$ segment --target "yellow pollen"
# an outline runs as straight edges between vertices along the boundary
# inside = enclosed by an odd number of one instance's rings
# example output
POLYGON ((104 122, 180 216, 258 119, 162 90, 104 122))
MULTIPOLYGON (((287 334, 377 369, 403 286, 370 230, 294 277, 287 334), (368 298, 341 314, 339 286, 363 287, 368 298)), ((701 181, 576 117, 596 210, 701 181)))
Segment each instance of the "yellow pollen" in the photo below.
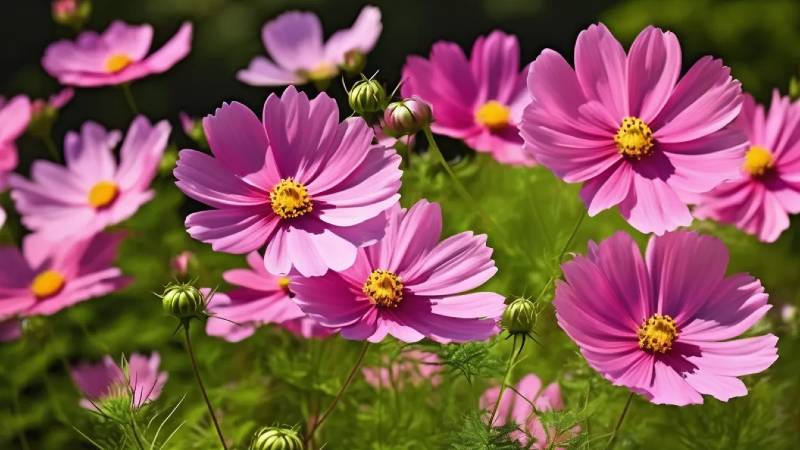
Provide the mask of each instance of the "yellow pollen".
POLYGON ((401 302, 403 298, 403 290, 404 286, 400 278, 392 272, 378 269, 372 272, 364 284, 362 290, 369 298, 372 303, 378 306, 392 308, 396 308, 401 302))
POLYGON ((122 53, 118 53, 110 56, 106 59, 105 64, 106 71, 110 73, 115 73, 120 71, 124 69, 130 65, 134 61, 127 55, 122 53))
POLYGON ((759 146, 751 146, 745 155, 745 160, 742 167, 744 171, 754 177, 763 176, 767 171, 773 167, 774 161, 772 153, 766 148, 759 146))
POLYGON ((47 270, 37 275, 34 279, 30 287, 31 290, 38 299, 42 299, 50 297, 61 291, 65 284, 66 280, 62 274, 53 270, 47 270))
POLYGON ((301 70, 299 73, 300 76, 314 82, 326 81, 334 77, 338 74, 338 70, 336 66, 332 64, 323 62, 309 70, 301 70))
POLYGON ((620 127, 614 138, 620 154, 637 160, 650 154, 654 145, 653 133, 647 124, 639 118, 633 117, 624 118, 620 127))
POLYGON ((477 123, 490 129, 495 130, 504 128, 509 125, 510 117, 510 109, 502 103, 494 100, 491 100, 482 105, 475 113, 475 119, 477 123))
POLYGON ((88 197, 88 203, 96 209, 101 209, 108 206, 115 201, 119 193, 119 189, 116 183, 109 181, 101 181, 94 185, 89 192, 88 197))
POLYGON ((290 291, 289 287, 290 281, 288 277, 280 277, 277 283, 279 288, 288 294, 290 291))
POLYGON ((270 193, 271 206, 274 212, 283 219, 287 219, 299 217, 311 211, 313 207, 305 186, 295 181, 293 178, 289 177, 281 180, 273 189, 270 193))
POLYGON ((645 321, 639 329, 637 333, 640 349, 654 353, 667 353, 672 349, 672 345, 679 335, 674 319, 668 315, 655 314, 645 321))

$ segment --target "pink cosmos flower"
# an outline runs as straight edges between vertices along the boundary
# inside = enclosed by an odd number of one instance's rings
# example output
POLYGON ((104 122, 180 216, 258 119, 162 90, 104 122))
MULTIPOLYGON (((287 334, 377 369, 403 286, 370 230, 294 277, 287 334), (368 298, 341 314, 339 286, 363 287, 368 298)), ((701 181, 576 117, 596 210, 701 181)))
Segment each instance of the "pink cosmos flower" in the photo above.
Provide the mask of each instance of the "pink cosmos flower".
POLYGON ((58 110, 64 107, 74 96, 74 89, 70 88, 65 88, 60 91, 52 95, 47 99, 36 99, 31 103, 32 113, 33 115, 40 114, 48 108, 58 110))
POLYGON ((410 55, 403 70, 403 85, 401 89, 404 97, 417 95, 432 105, 435 120, 431 127, 433 132, 462 140, 469 146, 478 151, 491 153, 497 161, 510 164, 533 165, 535 160, 523 149, 523 143, 518 130, 524 107, 531 101, 524 84, 527 67, 520 71, 519 43, 516 37, 496 30, 487 36, 477 38, 469 61, 457 43, 439 42, 433 46, 429 59, 410 55))
POLYGON ((105 295, 123 288, 131 281, 122 275, 121 269, 113 266, 119 245, 124 238, 122 233, 100 233, 89 238, 75 241, 60 241, 56 245, 36 234, 30 235, 24 239, 22 253, 15 247, 0 247, 0 320, 13 316, 51 315, 74 304, 105 295))
POLYGON ((46 71, 64 85, 87 87, 115 85, 130 82, 151 75, 165 72, 188 55, 191 47, 192 25, 187 22, 182 25, 177 33, 161 48, 148 56, 153 35, 153 28, 149 25, 129 25, 120 21, 114 21, 102 35, 91 31, 81 33, 75 41, 61 40, 48 46, 41 62, 46 71))
POLYGON ((118 366, 110 356, 106 355, 101 362, 93 364, 85 363, 71 369, 71 376, 75 383, 85 396, 80 402, 81 406, 87 409, 94 410, 106 399, 120 396, 124 397, 131 396, 132 406, 137 409, 159 397, 167 380, 168 376, 166 372, 159 372, 160 355, 156 351, 149 357, 136 353, 132 354, 124 369, 118 366))
POLYGON ((554 303, 559 324, 578 345, 589 364, 614 384, 627 387, 654 403, 680 405, 703 403, 703 393, 723 401, 747 394, 746 386, 736 377, 764 371, 777 359, 777 337, 771 335, 734 339, 753 326, 771 307, 760 281, 746 274, 725 277, 728 260, 727 248, 718 239, 691 232, 674 232, 650 239, 644 260, 630 235, 620 232, 598 245, 590 242, 588 256, 579 256, 562 266, 566 282, 558 282, 554 303))
POLYGON ((0 97, 0 192, 6 191, 8 183, 8 176, 16 167, 18 162, 18 158, 15 140, 25 132, 31 117, 31 103, 27 96, 19 95, 6 102, 4 98, 0 97))
POLYGON ((178 275, 182 276, 187 274, 189 269, 190 262, 194 259, 194 254, 190 251, 184 251, 173 257, 170 261, 170 266, 173 271, 178 275))
POLYGON ((380 9, 373 6, 365 6, 351 28, 339 31, 332 35, 328 41, 323 44, 322 27, 319 19, 314 13, 291 11, 283 14, 265 24, 262 30, 262 42, 273 60, 260 56, 255 57, 247 68, 239 71, 236 77, 241 81, 252 86, 266 86, 299 85, 311 82, 324 82, 338 75, 340 66, 346 63, 346 59, 354 54, 365 55, 374 48, 382 29, 380 9))
POLYGON ((575 49, 575 71, 557 52, 547 49, 532 63, 528 78, 528 88, 533 99, 524 112, 521 128, 526 147, 537 160, 568 183, 584 183, 581 195, 591 216, 617 205, 625 219, 640 232, 660 234, 691 223, 692 217, 686 204, 690 196, 709 191, 727 179, 738 177, 745 140, 739 131, 726 126, 734 120, 741 108, 740 83, 731 78, 729 69, 710 57, 699 59, 680 80, 681 50, 676 35, 653 27, 644 28, 627 53, 604 25, 598 24, 580 32, 575 49))
MULTIPOLYGON (((564 407, 560 387, 557 383, 552 383, 543 389, 541 380, 534 374, 528 374, 520 380, 516 387, 516 391, 509 389, 505 392, 499 405, 492 426, 501 427, 509 423, 515 424, 519 429, 510 435, 524 446, 528 445, 532 437, 531 449, 542 449, 549 448, 568 438, 568 436, 552 436, 557 430, 545 429, 538 415, 548 411, 561 411, 564 407)), ((489 411, 493 409, 498 397, 500 388, 496 386, 488 389, 481 397, 480 402, 481 408, 489 411)))
POLYGON ((374 242, 383 235, 386 221, 383 212, 398 202, 401 172, 399 166, 401 159, 394 150, 372 144, 374 133, 362 118, 350 118, 339 124, 339 112, 335 101, 323 93, 311 100, 290 85, 281 96, 270 95, 264 106, 263 125, 247 107, 239 103, 224 104, 215 114, 204 119, 204 127, 213 156, 193 150, 181 150, 175 172, 178 187, 189 196, 217 209, 191 214, 186 221, 189 234, 196 239, 211 244, 216 252, 249 253, 267 244, 265 259, 266 270, 274 274, 287 274, 292 267, 305 276, 324 274, 328 269, 341 270, 349 268, 356 259, 357 248, 374 242))
POLYGON ((371 342, 380 342, 389 334, 404 342, 417 342, 425 337, 444 343, 486 339, 498 333, 497 321, 504 309, 504 297, 492 292, 461 293, 478 287, 491 278, 497 270, 491 257, 492 251, 486 244, 486 236, 464 232, 439 242, 442 226, 440 206, 421 200, 406 211, 398 205, 387 212, 388 224, 385 236, 376 244, 359 250, 354 266, 339 272, 329 271, 325 276, 304 278, 296 275, 290 277, 297 302, 304 311, 324 326, 341 328, 341 335, 348 339, 366 339, 371 342))
POLYGON ((755 235, 764 242, 774 242, 789 225, 789 214, 800 213, 800 102, 792 103, 788 97, 782 97, 775 89, 769 113, 763 106, 757 104, 749 94, 744 95, 743 108, 735 124, 747 135, 749 148, 743 158, 740 157, 740 174, 736 179, 725 183, 701 198, 694 212, 695 216, 702 219, 709 218, 733 224, 747 233, 755 235))
POLYGON ((80 134, 73 132, 68 133, 65 139, 66 167, 42 160, 34 162, 31 172, 32 181, 15 174, 11 176, 12 197, 22 217, 22 222, 30 229, 43 234, 52 242, 66 237, 87 236, 129 218, 155 194, 148 188, 155 175, 167 143, 171 127, 165 120, 153 125, 143 116, 139 116, 132 122, 121 148, 119 165, 115 160, 113 149, 120 140, 121 134, 117 131, 108 132, 100 125, 94 122, 87 122, 82 126, 80 134))
MULTIPOLYGON (((414 387, 428 381, 432 386, 438 386, 442 380, 441 374, 442 368, 439 357, 433 353, 417 350, 412 350, 403 353, 390 367, 362 367, 362 373, 367 383, 377 389, 386 389, 394 387, 401 388, 410 383, 414 387)), ((388 362, 388 358, 385 358, 384 362, 388 362)))
POLYGON ((206 329, 207 334, 221 337, 230 342, 238 342, 252 335, 259 326, 275 323, 300 337, 309 338, 328 336, 336 331, 323 327, 307 316, 293 301, 288 278, 270 274, 264 267, 263 257, 257 252, 252 252, 247 255, 248 269, 235 269, 224 272, 223 277, 227 282, 240 287, 226 294, 216 292, 211 298, 207 309, 214 315, 207 320, 206 329))

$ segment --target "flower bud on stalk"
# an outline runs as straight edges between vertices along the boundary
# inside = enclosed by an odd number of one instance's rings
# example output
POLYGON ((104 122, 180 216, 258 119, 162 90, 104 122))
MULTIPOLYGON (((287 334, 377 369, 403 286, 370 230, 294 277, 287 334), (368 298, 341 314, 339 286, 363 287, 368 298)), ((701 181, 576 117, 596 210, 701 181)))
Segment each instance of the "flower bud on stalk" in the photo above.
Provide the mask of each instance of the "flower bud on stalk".
POLYGON ((298 433, 294 428, 263 427, 256 432, 249 448, 251 450, 303 450, 303 443, 298 433))
POLYGON ((538 310, 536 304, 530 299, 524 297, 520 297, 512 301, 506 308, 503 314, 501 322, 504 329, 511 335, 520 335, 531 336, 534 330, 538 314, 538 310))
POLYGON ((193 318, 200 318, 206 315, 206 300, 202 293, 190 282, 188 283, 174 283, 167 286, 162 296, 162 306, 167 313, 183 321, 187 321, 193 318))
POLYGON ((362 52, 358 50, 350 50, 345 54, 344 61, 339 67, 350 76, 355 76, 362 72, 366 64, 366 55, 362 52))
POLYGON ((88 19, 91 13, 92 6, 90 0, 54 0, 51 5, 51 9, 53 20, 59 24, 70 27, 77 31, 81 29, 84 24, 88 19))
POLYGON ((386 107, 388 102, 387 94, 385 89, 379 81, 372 79, 368 79, 362 76, 363 79, 355 84, 348 93, 348 102, 351 108, 355 113, 368 119, 368 122, 374 122, 369 119, 377 119, 378 113, 382 113, 386 107))
POLYGON ((428 126, 432 123, 432 111, 430 106, 418 97, 414 96, 413 97, 389 104, 384 113, 384 132, 388 135, 395 137, 414 134, 428 126))

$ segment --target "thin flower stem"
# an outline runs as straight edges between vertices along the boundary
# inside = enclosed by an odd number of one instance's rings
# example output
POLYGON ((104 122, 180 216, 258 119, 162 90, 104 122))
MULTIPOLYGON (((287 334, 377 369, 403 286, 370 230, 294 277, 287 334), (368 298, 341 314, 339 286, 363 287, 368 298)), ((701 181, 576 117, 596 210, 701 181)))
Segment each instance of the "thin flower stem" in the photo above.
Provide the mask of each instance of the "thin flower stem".
POLYGON ((624 407, 620 415, 614 428, 607 444, 604 450, 610 450, 614 447, 616 439, 618 432, 622 425, 631 404, 634 394, 635 393, 631 392, 628 397, 624 407))
POLYGON ((48 134, 41 138, 50 155, 56 163, 61 163, 61 158, 60 153, 51 135, 48 134))
POLYGON ((129 83, 125 83, 121 85, 127 103, 129 108, 134 115, 139 115, 139 110, 136 103, 129 83))
POLYGON ((196 361, 191 341, 188 321, 182 325, 184 331, 185 341, 188 353, 190 358, 193 371, 207 407, 223 449, 227 450, 227 446, 223 434, 204 386, 196 361))
POLYGON ((487 430, 491 430, 504 393, 509 383, 510 376, 518 356, 521 352, 524 345, 524 341, 518 350, 517 345, 519 335, 514 334, 512 348, 510 352, 501 386, 498 395, 491 412, 487 426, 487 430))
POLYGON ((132 433, 139 449, 141 450, 145 450, 145 448, 139 435, 139 433, 133 413, 131 413, 130 422, 132 433))
MULTIPOLYGON (((560 264, 564 256, 571 245, 586 216, 586 212, 582 211, 571 232, 567 240, 564 244, 557 258, 557 263, 560 264)), ((552 275, 545 284, 535 299, 540 300, 549 289, 554 282, 557 275, 552 275)))
POLYGON ((336 396, 320 418, 313 423, 305 437, 305 443, 310 442, 313 438, 316 431, 331 414, 349 386, 352 382, 363 361, 365 355, 369 347, 369 341, 365 341, 360 352, 345 381, 336 396))
MULTIPOLYGON (((22 424, 22 416, 21 409, 19 401, 19 390, 16 384, 14 384, 13 391, 13 403, 14 413, 16 417, 20 420, 20 424, 22 424)), ((18 431, 18 436, 21 446, 22 450, 30 450, 30 448, 25 431, 24 427, 22 425, 18 431)))

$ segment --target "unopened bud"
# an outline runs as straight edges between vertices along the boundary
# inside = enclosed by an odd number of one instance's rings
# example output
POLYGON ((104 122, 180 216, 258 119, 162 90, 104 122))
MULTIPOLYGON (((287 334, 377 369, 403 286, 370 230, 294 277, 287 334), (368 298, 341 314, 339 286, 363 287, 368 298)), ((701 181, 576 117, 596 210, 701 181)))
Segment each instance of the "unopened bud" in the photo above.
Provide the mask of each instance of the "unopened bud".
POLYGON ((251 443, 249 450, 303 450, 303 442, 295 428, 264 427, 256 432, 251 443))
POLYGON ((348 101, 351 108, 356 114, 363 116, 372 115, 381 112, 386 108, 388 101, 386 90, 380 82, 376 80, 364 78, 353 86, 348 95, 348 101))
POLYGON ((419 97, 413 96, 413 97, 389 104, 384 113, 384 132, 388 135, 395 137, 414 134, 431 124, 432 120, 432 111, 430 106, 419 97))
POLYGON ((89 17, 91 13, 92 6, 90 0, 54 0, 51 5, 51 9, 53 20, 59 24, 70 27, 76 30, 80 30, 89 17))
POLYGON ((194 118, 182 111, 179 115, 179 119, 184 133, 202 148, 207 150, 208 146, 208 143, 202 124, 201 120, 194 118))
POLYGON ((366 56, 361 50, 350 50, 345 54, 343 63, 339 67, 350 76, 354 76, 357 75, 363 71, 366 65, 366 56))
POLYGON ((188 283, 178 283, 170 284, 166 287, 162 297, 162 306, 167 313, 176 317, 182 320, 188 320, 192 318, 199 318, 205 315, 206 305, 206 300, 204 295, 190 282, 188 283))
POLYGON ((529 335, 533 332, 536 322, 538 311, 535 303, 530 299, 524 297, 520 297, 512 301, 506 308, 503 314, 501 323, 504 329, 512 335, 517 334, 529 335))

